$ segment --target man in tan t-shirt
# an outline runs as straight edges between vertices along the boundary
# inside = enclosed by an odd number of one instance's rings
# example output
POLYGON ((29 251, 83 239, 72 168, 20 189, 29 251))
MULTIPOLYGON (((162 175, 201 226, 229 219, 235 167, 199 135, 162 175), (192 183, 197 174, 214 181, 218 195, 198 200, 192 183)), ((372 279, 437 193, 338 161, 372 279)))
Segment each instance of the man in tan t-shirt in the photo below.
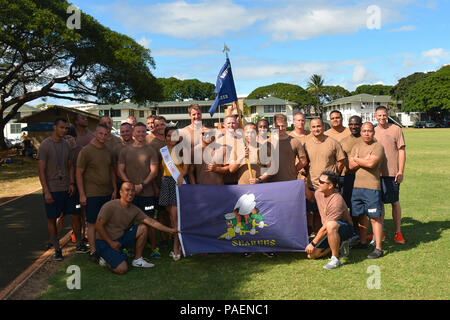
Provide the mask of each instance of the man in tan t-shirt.
MULTIPOLYGON (((289 135, 300 140, 302 144, 303 148, 304 147, 306 140, 310 135, 311 133, 310 131, 305 129, 306 120, 304 114, 300 112, 296 112, 293 117, 294 129, 293 131, 289 133, 289 135)), ((298 179, 302 179, 307 176, 307 167, 305 167, 300 170, 298 175, 298 179)))
MULTIPOLYGON (((309 162, 309 167, 307 180, 308 182, 308 187, 312 192, 319 187, 319 177, 323 171, 331 171, 340 174, 344 167, 346 158, 341 146, 336 140, 324 134, 324 128, 323 121, 319 118, 313 118, 310 123, 310 128, 312 136, 305 141, 305 149, 309 162)), ((308 201, 306 202, 307 208, 308 226, 316 233, 321 227, 320 215, 319 217, 317 205, 308 201)))
POLYGON ((89 259, 96 264, 99 258, 95 248, 95 223, 99 212, 102 205, 112 199, 116 198, 117 193, 116 176, 113 164, 113 157, 111 153, 105 146, 105 142, 108 135, 108 129, 106 126, 99 124, 94 133, 95 138, 85 147, 80 152, 77 160, 76 177, 80 195, 80 204, 86 206, 86 219, 88 223, 88 239, 90 247, 89 259))
POLYGON ((107 202, 101 209, 95 225, 97 232, 95 244, 103 261, 113 273, 120 274, 124 274, 128 271, 127 258, 127 254, 122 250, 135 246, 135 258, 132 262, 132 267, 138 267, 149 268, 154 266, 142 257, 147 238, 148 228, 155 228, 165 232, 174 233, 178 232, 174 228, 170 228, 163 225, 143 213, 139 208, 132 204, 135 194, 134 184, 128 182, 123 182, 120 192, 120 199, 107 202), (136 221, 141 223, 135 226, 136 221))
POLYGON ((155 137, 154 130, 155 132, 155 120, 156 116, 152 115, 149 115, 146 120, 147 128, 149 131, 149 133, 146 137, 146 143, 149 144, 155 137))
MULTIPOLYGON (((146 127, 143 123, 139 122, 134 125, 133 132, 134 142, 121 150, 118 161, 118 170, 119 176, 122 181, 128 181, 133 183, 135 187, 136 195, 133 203, 147 215, 154 218, 156 199, 153 187, 152 181, 157 177, 159 164, 157 152, 150 146, 145 143, 146 131, 146 127)), ((156 235, 154 230, 150 228, 148 235, 150 246, 152 250, 152 257, 160 257, 159 251, 156 245, 156 235)))
POLYGON ((59 118, 54 122, 52 135, 44 140, 40 145, 37 153, 38 167, 38 173, 43 192, 43 196, 45 204, 45 209, 47 217, 47 224, 50 242, 53 246, 55 251, 53 258, 55 260, 63 260, 62 253, 57 235, 57 230, 56 219, 63 214, 71 214, 73 230, 76 234, 77 246, 77 252, 86 252, 87 250, 81 242, 81 225, 80 212, 71 199, 75 192, 73 160, 73 152, 71 147, 64 137, 66 134, 68 125, 66 119, 59 118))
POLYGON ((204 126, 202 129, 202 150, 203 158, 201 164, 195 164, 195 183, 205 185, 224 185, 224 175, 229 172, 229 165, 225 165, 225 155, 224 148, 215 141, 214 129, 204 126))
POLYGON ((286 131, 287 125, 287 119, 285 115, 281 114, 276 114, 274 117, 274 129, 278 130, 278 142, 276 133, 270 140, 274 150, 274 157, 278 152, 278 157, 279 161, 278 170, 270 180, 273 182, 296 180, 300 170, 305 167, 308 163, 305 151, 300 140, 288 135, 286 131))
MULTIPOLYGON (((396 125, 388 123, 388 115, 386 107, 381 106, 376 109, 375 115, 379 125, 375 129, 375 137, 379 143, 383 145, 386 156, 381 166, 381 172, 382 194, 383 203, 391 203, 392 207, 392 215, 395 227, 395 234, 394 239, 396 243, 404 244, 405 241, 401 232, 401 208, 399 200, 399 191, 403 178, 406 160, 405 140, 401 128, 396 125)), ((382 219, 384 222, 384 205, 382 219)))
POLYGON ((349 252, 349 240, 353 233, 353 223, 344 200, 337 189, 338 181, 338 176, 335 172, 329 171, 323 171, 319 178, 319 186, 314 195, 309 188, 305 188, 306 198, 311 202, 316 202, 320 214, 322 225, 317 234, 305 250, 309 259, 316 259, 324 256, 331 252, 332 256, 328 263, 323 267, 329 270, 337 268, 341 265, 340 256, 348 256, 349 252))
POLYGON ((343 197, 346 202, 347 206, 351 207, 351 196, 355 175, 353 171, 349 170, 348 165, 348 158, 354 145, 362 141, 361 135, 360 133, 361 129, 362 121, 361 117, 354 115, 349 120, 349 127, 351 134, 340 141, 341 145, 346 157, 345 167, 342 171, 340 178, 339 183, 343 197))
POLYGON ((350 134, 350 131, 348 127, 344 127, 342 123, 343 120, 341 112, 337 110, 333 110, 330 114, 330 120, 331 128, 324 133, 324 134, 333 138, 337 141, 339 142, 350 134))
POLYGON ((352 215, 359 217, 360 244, 356 247, 362 249, 367 248, 367 236, 368 222, 365 216, 369 217, 371 222, 373 231, 376 238, 376 249, 367 257, 372 259, 381 258, 384 254, 382 248, 382 222, 381 218, 382 212, 380 173, 381 164, 384 158, 384 149, 382 145, 374 140, 374 129, 373 124, 369 122, 365 122, 361 128, 361 132, 362 142, 357 143, 352 149, 349 159, 349 169, 355 171, 355 176, 354 187, 351 200, 352 206, 352 215))
POLYGON ((231 173, 237 173, 238 185, 248 184, 252 184, 268 182, 271 176, 267 172, 263 173, 262 170, 263 167, 260 160, 260 147, 257 143, 257 128, 255 123, 247 123, 244 127, 245 149, 238 152, 236 152, 235 161, 232 165, 231 163, 229 169, 231 173))

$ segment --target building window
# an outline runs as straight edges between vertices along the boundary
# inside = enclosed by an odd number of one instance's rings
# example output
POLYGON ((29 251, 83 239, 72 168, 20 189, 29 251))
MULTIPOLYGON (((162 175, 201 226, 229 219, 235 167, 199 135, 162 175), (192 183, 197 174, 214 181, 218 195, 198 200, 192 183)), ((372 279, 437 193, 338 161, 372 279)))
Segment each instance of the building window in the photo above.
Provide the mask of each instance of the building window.
POLYGON ((21 124, 19 123, 14 123, 10 124, 10 130, 11 134, 20 134, 21 132, 21 124))
POLYGON ((251 106, 251 114, 257 113, 256 112, 256 106, 251 106))
POLYGON ((274 113, 274 106, 272 105, 267 105, 269 106, 264 106, 264 113, 274 113))
POLYGON ((139 116, 140 118, 144 118, 145 116, 144 111, 139 111, 139 116))
POLYGON ((111 112, 110 117, 121 117, 121 110, 110 110, 111 112))
POLYGON ((135 116, 135 110, 130 109, 129 112, 129 116, 135 116))

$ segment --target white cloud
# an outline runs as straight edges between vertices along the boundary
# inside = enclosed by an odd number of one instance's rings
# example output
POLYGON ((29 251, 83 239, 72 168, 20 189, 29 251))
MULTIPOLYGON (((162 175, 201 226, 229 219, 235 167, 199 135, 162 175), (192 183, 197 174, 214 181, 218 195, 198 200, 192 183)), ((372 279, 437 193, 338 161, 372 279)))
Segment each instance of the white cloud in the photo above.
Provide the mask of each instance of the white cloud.
POLYGON ((257 17, 247 12, 245 7, 235 4, 231 0, 211 1, 204 0, 196 3, 188 3, 183 0, 171 2, 163 2, 151 5, 132 6, 127 3, 120 3, 118 2, 103 10, 108 10, 112 13, 117 21, 127 28, 138 30, 142 32, 157 33, 179 38, 190 39, 209 38, 221 36, 230 31, 238 31, 252 24, 256 21, 257 17))
POLYGON ((442 60, 449 60, 450 58, 450 52, 447 51, 441 48, 437 48, 435 49, 431 49, 427 51, 422 52, 422 57, 430 62, 435 64, 440 62, 442 60))
POLYGON ((361 83, 366 79, 367 75, 367 71, 365 67, 360 65, 356 65, 353 72, 352 81, 354 83, 361 83))
POLYGON ((152 41, 151 39, 147 39, 146 37, 142 37, 141 39, 137 40, 137 44, 138 43, 147 49, 151 48, 150 47, 150 45, 152 41))
POLYGON ((360 29, 366 27, 367 15, 365 9, 367 8, 359 7, 336 8, 328 7, 307 9, 296 7, 288 7, 275 13, 269 17, 265 29, 272 34, 273 39, 277 41, 296 40, 304 40, 322 35, 355 33, 360 29))
POLYGON ((404 26, 403 26, 389 30, 389 32, 402 32, 413 31, 417 29, 415 26, 411 25, 406 25, 404 26))
POLYGON ((187 58, 191 58, 201 56, 216 54, 220 54, 220 51, 216 50, 215 51, 211 49, 190 49, 170 48, 160 48, 156 49, 153 49, 153 55, 156 57, 170 57, 187 58))

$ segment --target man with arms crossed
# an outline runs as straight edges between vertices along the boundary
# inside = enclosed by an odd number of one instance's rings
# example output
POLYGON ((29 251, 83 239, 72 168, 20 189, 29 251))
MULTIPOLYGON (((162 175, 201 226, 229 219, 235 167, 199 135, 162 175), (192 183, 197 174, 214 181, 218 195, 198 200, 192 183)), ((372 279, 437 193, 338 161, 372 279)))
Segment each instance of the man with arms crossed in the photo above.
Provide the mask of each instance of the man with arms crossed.
POLYGON ((97 264, 99 257, 96 252, 95 243, 95 225, 99 211, 103 205, 110 200, 116 198, 117 191, 116 180, 116 176, 113 164, 113 158, 111 152, 106 148, 105 143, 108 133, 108 129, 106 126, 99 124, 94 133, 95 139, 80 151, 77 161, 76 176, 77 183, 80 195, 80 204, 86 206, 86 219, 88 223, 88 238, 90 249, 89 260, 97 264))
POLYGON ((359 221, 360 243, 355 248, 367 248, 367 237, 368 221, 365 216, 369 216, 376 241, 376 248, 367 258, 374 259, 383 257, 382 242, 382 208, 380 174, 380 169, 384 156, 384 149, 382 145, 374 140, 374 129, 373 124, 369 122, 365 122, 361 128, 361 133, 362 141, 356 144, 352 149, 349 159, 349 169, 356 171, 355 176, 354 187, 351 200, 352 206, 352 215, 359 217, 359 221))
POLYGON ((132 262, 132 267, 140 267, 147 268, 155 266, 142 258, 143 251, 146 243, 148 230, 149 227, 158 229, 165 232, 176 233, 175 229, 166 227, 143 213, 139 208, 132 204, 135 194, 135 190, 134 185, 130 182, 123 182, 120 192, 120 199, 109 201, 102 207, 98 216, 95 226, 97 231, 96 242, 96 246, 101 257, 112 272, 118 274, 124 274, 128 271, 127 258, 127 254, 122 250, 135 246, 135 258, 132 262), (141 222, 138 226, 133 224, 137 221, 141 222))
POLYGON ((70 200, 70 196, 73 196, 75 191, 75 185, 72 148, 64 138, 66 134, 68 125, 66 120, 62 118, 57 118, 53 126, 53 133, 41 143, 37 153, 38 167, 38 172, 43 191, 47 221, 48 230, 50 241, 54 248, 55 252, 53 258, 55 260, 63 260, 62 253, 57 235, 56 219, 63 213, 71 215, 73 229, 75 233, 77 245, 77 252, 86 252, 87 248, 81 244, 81 227, 80 210, 75 207, 74 202, 70 200))
MULTIPOLYGON (((381 166, 381 177, 382 199, 384 204, 389 203, 392 205, 392 215, 395 227, 395 237, 394 239, 396 243, 404 244, 405 241, 401 232, 401 208, 399 200, 399 194, 400 184, 402 183, 406 159, 405 140, 401 128, 396 125, 388 123, 388 115, 386 107, 381 106, 376 109, 375 115, 379 125, 375 129, 375 138, 384 148, 386 156, 381 166)), ((384 223, 384 205, 383 206, 382 222, 384 223)))
MULTIPOLYGON (((154 218, 156 199, 152 183, 153 180, 157 177, 159 164, 157 152, 150 146, 145 143, 146 131, 146 127, 143 123, 139 122, 134 125, 133 131, 134 143, 122 149, 118 162, 118 170, 120 179, 125 182, 130 182, 134 184, 136 195, 134 199, 133 204, 143 211, 147 216, 154 218)), ((149 241, 152 251, 152 257, 160 258, 160 255, 156 243, 155 231, 151 227, 148 234, 149 241)))
POLYGON ((349 250, 348 239, 353 235, 353 224, 347 207, 344 200, 336 188, 338 183, 338 174, 331 171, 323 171, 319 178, 319 186, 314 194, 307 188, 305 188, 306 198, 311 202, 316 202, 318 207, 322 223, 322 226, 315 237, 305 249, 308 259, 315 259, 326 255, 331 252, 331 258, 324 268, 330 270, 341 266, 340 256, 348 256, 349 250))

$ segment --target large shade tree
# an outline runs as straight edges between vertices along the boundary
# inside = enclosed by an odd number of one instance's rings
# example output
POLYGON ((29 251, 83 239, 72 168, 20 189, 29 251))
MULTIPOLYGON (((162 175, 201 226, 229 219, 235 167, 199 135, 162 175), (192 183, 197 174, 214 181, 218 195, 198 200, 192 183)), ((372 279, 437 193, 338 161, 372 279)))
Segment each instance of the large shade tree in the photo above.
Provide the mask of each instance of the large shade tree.
POLYGON ((270 95, 271 96, 290 101, 298 103, 300 107, 306 107, 306 108, 314 103, 313 97, 304 89, 300 86, 292 84, 284 83, 276 83, 271 85, 259 87, 254 90, 248 95, 247 99, 257 99, 266 97, 270 95))
POLYGON ((206 82, 202 82, 196 79, 190 79, 182 80, 172 77, 168 78, 158 78, 158 83, 162 88, 163 96, 163 100, 172 101, 178 99, 187 99, 191 98, 196 100, 215 99, 214 89, 215 91, 215 85, 211 83, 206 82))
POLYGON ((68 21, 72 16, 66 12, 70 4, 64 0, 18 0, 12 1, 0 0, 0 146, 5 147, 3 129, 7 122, 12 119, 22 105, 36 99, 50 97, 88 103, 116 103, 129 98, 138 103, 161 99, 161 90, 150 70, 156 66, 150 54, 150 50, 143 47, 127 36, 115 32, 100 24, 92 17, 81 12, 79 29, 70 28, 68 21), (4 111, 11 106, 9 114, 4 111))
POLYGON ((425 112, 433 118, 438 119, 443 118, 443 115, 450 111, 450 65, 443 67, 437 71, 429 74, 409 87, 405 95, 402 106, 402 109, 407 112, 416 111, 425 112))

